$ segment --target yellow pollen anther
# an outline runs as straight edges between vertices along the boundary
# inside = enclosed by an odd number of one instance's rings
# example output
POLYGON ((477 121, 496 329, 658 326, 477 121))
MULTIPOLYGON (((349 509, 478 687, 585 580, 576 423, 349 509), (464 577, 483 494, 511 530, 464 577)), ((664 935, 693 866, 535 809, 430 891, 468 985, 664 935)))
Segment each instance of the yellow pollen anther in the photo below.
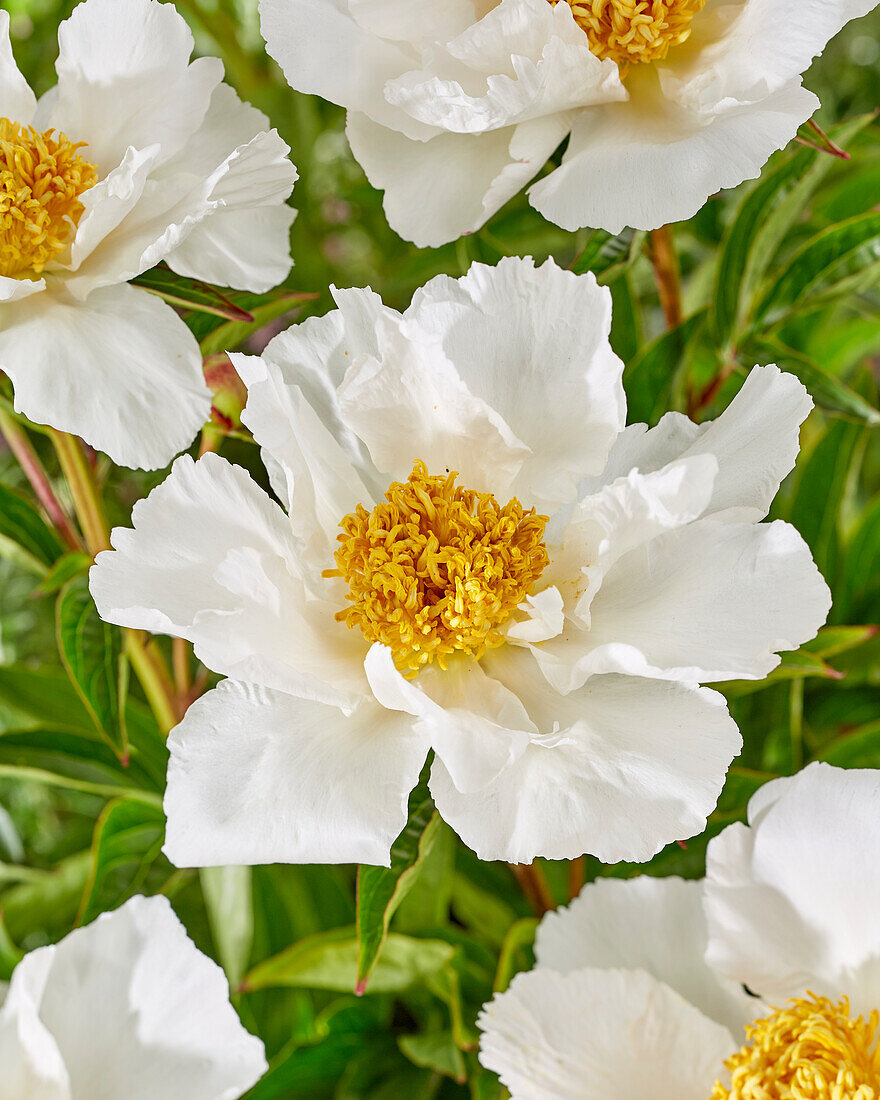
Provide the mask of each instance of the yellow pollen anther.
MULTIPOLYGON (((684 42, 691 33, 691 22, 707 0, 562 0, 570 5, 576 21, 588 37, 590 50, 601 59, 610 58, 618 63, 623 77, 631 64, 645 63, 665 58, 671 48, 684 42)), ((548 0, 554 5, 560 0, 548 0)))
POLYGON ((792 999, 787 1006, 746 1027, 748 1043, 724 1064, 731 1074, 731 1086, 727 1088, 717 1081, 710 1100, 878 1100, 880 1096, 880 1053, 877 1048, 880 1013, 875 1009, 868 1019, 851 1017, 848 999, 843 997, 837 1004, 808 992, 805 998, 792 999))
POLYGON ((30 126, 22 126, 4 117, 0 117, 0 275, 15 278, 38 278, 48 263, 65 248, 84 209, 79 197, 98 181, 97 169, 76 152, 87 143, 73 143, 60 131, 54 138, 52 129, 42 134, 30 126))
POLYGON ((460 652, 479 658, 485 650, 504 642, 498 629, 531 591, 549 561, 543 537, 548 517, 524 509, 516 498, 501 507, 491 493, 482 493, 455 486, 456 472, 431 477, 424 462, 416 462, 408 481, 391 483, 383 501, 368 512, 362 505, 341 520, 335 570, 326 570, 324 576, 342 578, 348 583, 351 606, 335 615, 338 621, 360 629, 369 642, 377 641, 391 647, 398 670, 411 677, 433 660, 445 669, 448 656, 460 652))

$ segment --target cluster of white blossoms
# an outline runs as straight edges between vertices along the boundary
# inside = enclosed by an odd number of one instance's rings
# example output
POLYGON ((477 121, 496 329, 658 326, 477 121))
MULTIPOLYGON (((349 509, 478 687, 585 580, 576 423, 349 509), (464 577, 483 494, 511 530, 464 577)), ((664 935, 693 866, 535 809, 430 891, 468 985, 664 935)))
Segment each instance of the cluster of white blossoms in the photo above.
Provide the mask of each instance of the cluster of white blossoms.
POLYGON ((374 186, 385 190, 385 214, 395 231, 419 245, 437 246, 478 228, 537 174, 564 139, 568 142, 560 164, 530 187, 530 202, 542 215, 569 231, 586 226, 618 233, 626 226, 647 230, 694 215, 713 193, 757 176, 770 154, 786 144, 820 104, 801 84, 801 74, 847 21, 870 12, 874 0, 259 0, 267 47, 295 89, 320 95, 347 108, 349 144, 374 186))
POLYGON ((238 289, 265 292, 283 280, 290 269, 289 230, 295 213, 286 203, 296 178, 287 147, 262 113, 244 103, 223 81, 223 65, 215 58, 190 59, 194 39, 175 7, 151 0, 85 0, 59 29, 58 84, 37 100, 16 66, 9 43, 9 12, 0 11, 0 369, 14 381, 15 408, 33 421, 78 434, 123 466, 161 468, 192 441, 209 416, 211 403, 198 342, 172 307, 129 281, 162 261, 177 273, 238 289))
POLYGON ((197 950, 165 898, 136 896, 114 912, 101 915, 90 926, 76 930, 56 945, 39 948, 26 956, 16 968, 0 1012, 0 1096, 8 1100, 237 1100, 263 1075, 267 1067, 262 1042, 244 1029, 230 1003, 226 978, 220 967, 197 950))
MULTIPOLYGON (((798 531, 767 513, 799 450, 799 428, 813 405, 802 384, 774 366, 755 367, 719 418, 699 425, 678 413, 627 427, 621 362, 610 347, 611 295, 590 275, 515 257, 425 284, 401 314, 368 289, 332 290, 337 309, 278 334, 260 356, 230 356, 249 393, 242 419, 260 448, 272 493, 220 455, 181 456, 92 565, 89 588, 105 621, 189 640, 205 667, 226 678, 191 705, 169 737, 165 853, 179 867, 288 862, 387 864, 429 755, 431 794, 441 815, 482 859, 519 863, 592 854, 604 862, 641 861, 705 828, 742 739, 714 682, 763 678, 825 623, 831 595, 798 531)), ((692 215, 714 191, 754 176, 818 106, 799 77, 842 23, 874 7, 866 0, 261 0, 263 32, 292 85, 347 107, 349 139, 399 233, 425 246, 477 229, 569 140, 560 164, 530 188, 532 205, 562 227, 649 228, 692 215)), ((131 281, 162 262, 176 274, 262 294, 289 274, 294 170, 281 137, 225 84, 219 60, 192 57, 193 36, 172 4, 152 0, 85 0, 59 29, 58 84, 37 100, 12 59, 7 11, 0 12, 0 368, 13 382, 16 410, 38 423, 75 433, 122 465, 160 469, 192 442, 211 412, 198 341, 173 308, 131 281)), ((751 799, 749 826, 733 825, 710 843, 706 881, 602 879, 538 929, 537 965, 483 1010, 481 1058, 521 1100, 876 1100, 880 1093, 880 875, 873 860, 880 792, 879 775, 812 765, 795 778, 770 782, 751 799)), ((240 1025, 222 971, 195 948, 165 899, 138 898, 19 963, 0 1010, 0 1093, 5 1100, 237 1100, 267 1069, 262 1044, 240 1025)))
POLYGON ((262 357, 232 356, 249 392, 243 419, 259 444, 279 506, 244 470, 215 455, 177 459, 167 479, 133 509, 133 530, 117 528, 91 571, 91 590, 103 619, 188 639, 205 666, 229 678, 193 704, 169 740, 166 853, 177 866, 273 862, 389 862, 389 848, 406 823, 407 799, 432 749, 431 792, 442 816, 481 858, 521 862, 593 854, 605 861, 647 860, 666 844, 702 832, 742 740, 722 697, 699 683, 764 676, 780 662, 776 651, 796 648, 816 633, 830 609, 830 594, 798 532, 784 522, 762 523, 781 480, 795 464, 799 426, 812 404, 800 382, 774 367, 755 368, 726 412, 701 427, 672 412, 653 429, 625 423, 622 365, 608 344, 612 298, 592 277, 509 258, 493 268, 477 264, 459 281, 441 275, 422 288, 402 315, 367 290, 333 291, 338 309, 276 336, 262 357))
POLYGON ((627 1100, 649 1096, 657 1100, 874 1100, 880 1093, 880 929, 875 906, 880 902, 880 868, 876 850, 880 812, 880 772, 812 764, 796 776, 766 783, 750 800, 747 825, 732 824, 708 844, 706 879, 696 883, 674 878, 601 879, 585 888, 568 909, 547 915, 537 930, 535 970, 515 977, 509 989, 486 1006, 480 1018, 482 1063, 499 1074, 514 1100, 627 1100))

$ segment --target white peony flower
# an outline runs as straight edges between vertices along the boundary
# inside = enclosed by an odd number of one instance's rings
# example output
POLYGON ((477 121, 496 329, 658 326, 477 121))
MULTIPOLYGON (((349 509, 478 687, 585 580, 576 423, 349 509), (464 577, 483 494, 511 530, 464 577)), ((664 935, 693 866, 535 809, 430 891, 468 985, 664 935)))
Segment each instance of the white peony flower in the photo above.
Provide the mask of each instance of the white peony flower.
POLYGON ((732 825, 709 843, 705 882, 665 879, 597 880, 566 909, 546 916, 537 930, 537 969, 519 976, 483 1010, 478 1023, 483 1032, 480 1059, 511 1091, 512 1100, 629 1100, 640 1095, 665 1100, 872 1100, 880 1094, 880 927, 875 916, 880 898, 880 872, 873 847, 880 805, 880 773, 870 770, 848 771, 814 763, 798 775, 766 784, 749 802, 749 825, 732 825))
POLYGON ((9 42, 9 13, 0 10, 0 367, 14 382, 16 408, 32 420, 78 434, 125 466, 161 467, 190 442, 209 416, 211 403, 196 339, 169 305, 127 282, 163 260, 177 273, 260 293, 278 284, 290 270, 289 229, 295 212, 285 204, 296 177, 286 146, 262 113, 243 103, 223 81, 222 62, 208 57, 189 63, 194 39, 173 5, 152 0, 85 0, 59 28, 58 84, 38 101, 15 65, 9 42))
POLYGON ((262 358, 232 357, 250 392, 244 418, 259 443, 280 507, 241 469, 216 456, 177 460, 168 479, 133 509, 133 530, 117 529, 91 572, 91 592, 107 621, 188 638, 206 666, 230 678, 193 705, 170 739, 166 850, 177 865, 296 861, 387 863, 428 749, 435 751, 430 787, 442 816, 482 858, 518 861, 592 853, 607 861, 647 859, 667 843, 702 831, 741 741, 720 694, 696 687, 700 681, 763 677, 779 662, 775 650, 794 648, 814 634, 829 611, 829 593, 798 533, 785 523, 759 524, 798 450, 798 426, 812 405, 801 384, 775 367, 756 369, 723 417, 702 427, 671 413, 656 428, 624 427, 622 365, 609 348, 610 294, 589 276, 509 258, 493 268, 475 264, 462 280, 439 276, 417 292, 408 311, 398 314, 368 290, 333 291, 339 310, 292 328, 272 341, 262 358))
POLYGON ((848 20, 868 13, 875 0, 497 0, 260 0, 263 35, 293 88, 321 96, 347 108, 349 144, 373 185, 385 191, 385 211, 394 230, 419 245, 439 245, 475 230, 536 175, 563 140, 569 138, 561 165, 530 188, 530 202, 542 215, 569 231, 589 225, 618 234, 626 225, 647 230, 694 215, 714 192, 756 177, 772 152, 784 146, 820 104, 801 84, 801 73, 848 20))
POLYGON ((57 945, 40 948, 27 955, 16 967, 0 1017, 0 1059, 3 1100, 215 1100, 237 1100, 267 1070, 262 1041, 246 1032, 229 1001, 228 984, 222 970, 195 947, 165 898, 136 896, 114 912, 102 914, 90 926, 73 931, 57 945))

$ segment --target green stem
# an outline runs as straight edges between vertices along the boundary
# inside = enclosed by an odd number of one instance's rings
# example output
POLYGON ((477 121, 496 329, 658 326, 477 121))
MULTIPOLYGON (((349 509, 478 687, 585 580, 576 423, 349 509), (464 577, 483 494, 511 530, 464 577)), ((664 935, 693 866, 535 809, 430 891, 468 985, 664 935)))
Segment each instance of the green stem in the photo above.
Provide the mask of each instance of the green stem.
POLYGON ((681 323, 683 317, 679 265, 671 226, 667 225, 651 231, 649 253, 654 272, 658 293, 668 329, 673 329, 681 323))

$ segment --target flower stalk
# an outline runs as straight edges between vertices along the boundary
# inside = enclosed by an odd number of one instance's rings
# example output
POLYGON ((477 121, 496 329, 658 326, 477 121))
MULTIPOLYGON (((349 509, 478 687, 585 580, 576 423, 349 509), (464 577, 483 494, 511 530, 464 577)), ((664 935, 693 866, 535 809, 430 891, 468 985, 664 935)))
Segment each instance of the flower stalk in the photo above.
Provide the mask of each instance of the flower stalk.
POLYGON ((649 256, 653 269, 659 297, 668 330, 678 326, 683 318, 681 295, 679 262, 675 248, 672 226, 667 225, 651 231, 649 242, 649 256))
POLYGON ((543 871, 537 862, 527 864, 510 863, 510 866, 527 900, 535 913, 539 917, 556 908, 556 901, 551 891, 543 871))
POLYGON ((73 551, 82 551, 83 545, 64 509, 53 490, 48 476, 38 456, 25 431, 5 409, 0 409, 0 430, 11 452, 16 458, 33 489, 48 518, 68 548, 73 551))

